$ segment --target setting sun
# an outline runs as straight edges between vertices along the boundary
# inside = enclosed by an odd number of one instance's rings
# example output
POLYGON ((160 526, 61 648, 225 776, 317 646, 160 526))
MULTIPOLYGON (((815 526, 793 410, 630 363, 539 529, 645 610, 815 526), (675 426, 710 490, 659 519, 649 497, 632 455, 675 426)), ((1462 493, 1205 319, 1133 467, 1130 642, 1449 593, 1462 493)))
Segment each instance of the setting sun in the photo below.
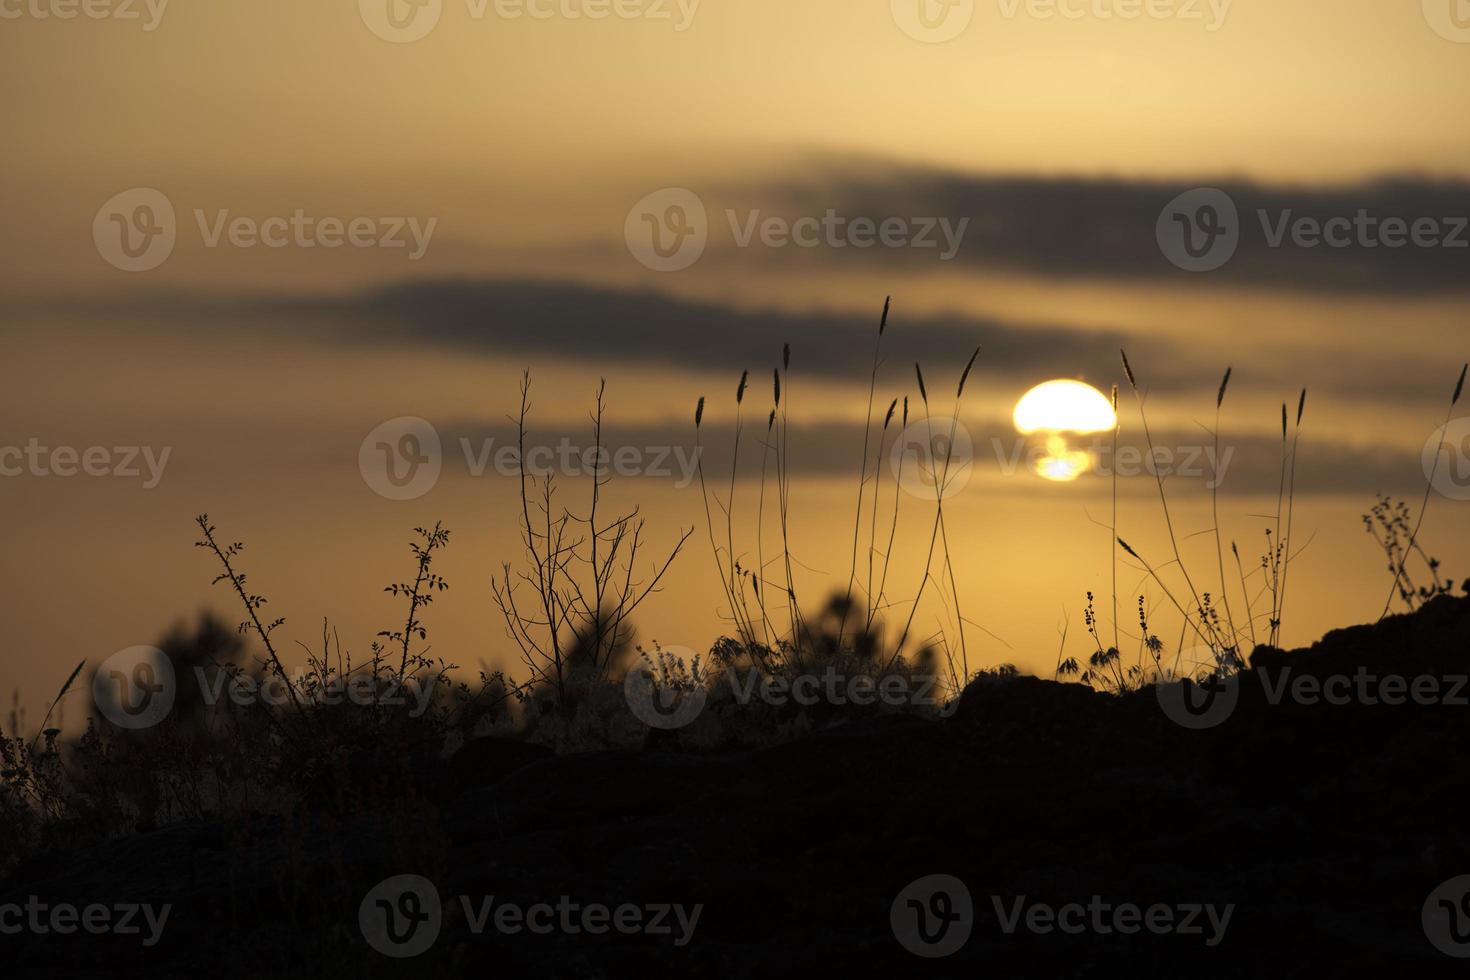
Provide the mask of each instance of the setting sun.
POLYGON ((1092 455, 1088 450, 1076 448, 1068 442, 1067 434, 1087 434, 1111 430, 1116 425, 1116 415, 1108 398, 1095 387, 1075 380, 1053 380, 1031 389, 1018 402, 1013 413, 1015 428, 1024 435, 1036 435, 1039 440, 1033 451, 1033 469, 1040 476, 1053 482, 1072 482, 1091 469, 1092 455))

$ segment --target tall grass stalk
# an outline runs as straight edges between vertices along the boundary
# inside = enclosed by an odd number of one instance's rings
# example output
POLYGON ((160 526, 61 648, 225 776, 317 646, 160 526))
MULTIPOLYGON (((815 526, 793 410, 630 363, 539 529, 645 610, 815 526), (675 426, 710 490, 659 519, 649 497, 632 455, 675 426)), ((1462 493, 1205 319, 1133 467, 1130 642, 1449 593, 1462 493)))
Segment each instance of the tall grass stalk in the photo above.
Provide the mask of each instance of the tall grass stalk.
POLYGON ((1307 389, 1302 388, 1296 414, 1290 455, 1291 459, 1287 490, 1287 518, 1285 534, 1280 543, 1282 550, 1281 568, 1277 604, 1273 619, 1272 645, 1279 644, 1289 572, 1293 557, 1291 549, 1295 490, 1295 481, 1302 424, 1307 393, 1307 389))
POLYGON ((1234 368, 1227 367, 1218 392, 1215 422, 1213 433, 1214 449, 1211 495, 1212 521, 1217 548, 1217 562, 1221 587, 1221 595, 1225 604, 1227 621, 1230 637, 1230 649, 1239 657, 1239 636, 1236 627, 1229 595, 1230 588, 1225 576, 1225 568, 1223 558, 1223 544, 1218 511, 1219 488, 1221 479, 1220 468, 1220 427, 1222 406, 1234 368))
MULTIPOLYGON (((1424 496, 1415 526, 1410 535, 1408 546, 1404 550, 1404 556, 1417 547, 1417 538, 1424 522, 1443 450, 1442 444, 1435 454, 1435 459, 1427 478, 1424 496)), ((1453 416, 1454 409, 1463 393, 1467 374, 1470 370, 1470 364, 1464 365, 1453 393, 1445 419, 1444 427, 1448 426, 1453 416)), ((1399 583, 1396 577, 1379 618, 1380 623, 1388 614, 1399 583)), ((1403 571, 1401 560, 1399 572, 1403 571)))
MULTIPOLYGON (((1196 608, 1200 610, 1200 621, 1208 635, 1194 624, 1188 612, 1184 612, 1185 617, 1202 641, 1209 645, 1219 659, 1223 657, 1223 645, 1204 611, 1203 605, 1182 558, 1165 491, 1163 477, 1158 467, 1153 466, 1166 526, 1174 556, 1196 608)), ((1132 388, 1139 408, 1142 425, 1151 460, 1156 458, 1143 397, 1125 351, 1120 350, 1126 377, 1132 388)), ((1158 576, 1150 568, 1150 572, 1158 581, 1158 576)))

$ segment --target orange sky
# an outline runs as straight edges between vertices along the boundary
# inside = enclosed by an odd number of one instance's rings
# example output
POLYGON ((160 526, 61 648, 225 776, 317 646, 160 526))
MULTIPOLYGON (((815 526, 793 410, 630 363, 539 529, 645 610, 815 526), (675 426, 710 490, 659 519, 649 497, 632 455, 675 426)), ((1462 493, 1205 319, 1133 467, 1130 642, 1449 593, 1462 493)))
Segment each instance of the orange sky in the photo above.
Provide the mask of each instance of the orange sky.
MULTIPOLYGON (((1183 366, 1149 358, 1149 342, 1179 344, 1212 371, 1236 365, 1235 432, 1267 435, 1294 388, 1380 365, 1404 397, 1324 390, 1311 403, 1314 436, 1408 464, 1397 492, 1415 487, 1414 458, 1440 417, 1464 350, 1465 294, 1453 290, 1359 293, 1183 276, 1144 278, 876 259, 866 265, 715 249, 687 273, 656 273, 633 261, 622 236, 632 202, 663 187, 694 187, 712 206, 776 209, 771 188, 902 166, 924 173, 1180 182, 1251 179, 1284 195, 1398 175, 1470 181, 1470 47, 1438 32, 1419 3, 1352 0, 1162 4, 1168 16, 1126 18, 1127 0, 1072 2, 1075 17, 1037 15, 1046 5, 980 2, 956 39, 927 45, 905 34, 887 0, 713 0, 632 4, 636 18, 568 16, 597 6, 563 0, 553 16, 509 18, 462 0, 444 0, 435 29, 412 44, 382 40, 353 3, 136 4, 141 20, 40 17, 50 0, 0 0, 0 77, 6 82, 6 152, 0 160, 0 329, 10 373, 0 397, 8 445, 145 443, 175 448, 168 476, 154 491, 114 481, 0 478, 8 556, 2 576, 15 682, 34 705, 77 659, 148 641, 173 617, 225 599, 195 549, 189 521, 200 510, 251 545, 252 571, 304 638, 328 614, 365 643, 395 613, 378 591, 403 570, 408 528, 443 515, 456 530, 435 652, 468 665, 512 666, 486 581, 514 549, 504 483, 452 476, 414 506, 383 501, 366 489, 353 461, 362 435, 388 417, 497 421, 514 408, 514 379, 526 364, 537 373, 544 419, 581 420, 598 376, 608 376, 613 415, 625 424, 684 425, 696 398, 734 385, 726 363, 607 363, 579 352, 466 351, 405 337, 371 339, 351 321, 340 333, 231 305, 286 296, 339 297, 390 283, 460 277, 600 285, 739 308, 873 315, 890 292, 903 321, 950 315, 1100 335, 1122 330, 1160 384, 1183 366), (211 247, 198 221, 288 216, 299 210, 315 218, 412 218, 434 231, 420 260, 406 249, 211 247), (131 188, 155 188, 178 212, 178 242, 166 262, 147 273, 120 272, 100 255, 91 231, 104 201, 131 188), (164 319, 149 298, 184 294, 218 302, 215 311, 164 319)), ((1065 610, 1077 641, 1082 593, 1106 580, 1101 487, 990 483, 955 504, 966 527, 959 571, 968 614, 1006 642, 985 642, 983 659, 1048 672, 1065 610)), ((1359 493, 1313 497, 1294 641, 1369 615, 1386 581, 1356 517, 1372 500, 1359 493)), ((700 648, 718 631, 711 558, 693 545, 677 581, 644 612, 643 637, 700 648)), ((800 497, 813 597, 840 569, 853 488, 812 476, 800 497)), ((862 418, 864 375, 806 380, 794 410, 805 424, 862 418)), ((697 498, 645 481, 622 490, 658 520, 663 539, 702 517, 697 498)), ((992 363, 971 394, 975 418, 1003 415, 1032 380, 992 363)), ((1428 525, 1448 565, 1464 565, 1465 503, 1437 499, 1428 525)), ((1159 393, 1150 410, 1181 431, 1209 418, 1211 391, 1159 393)), ((1062 344, 1027 371, 1115 383, 1062 344)), ((1161 546, 1147 493, 1124 504, 1131 539, 1161 546)), ((1232 528, 1253 542, 1266 500, 1232 501, 1232 528)), ((910 393, 910 366, 895 362, 882 375, 885 394, 910 393)), ((1202 499, 1184 492, 1180 508, 1192 531, 1208 526, 1202 499)), ((667 342, 695 352, 706 342, 693 322, 667 342)), ((932 371, 949 378, 967 354, 968 342, 932 371)))

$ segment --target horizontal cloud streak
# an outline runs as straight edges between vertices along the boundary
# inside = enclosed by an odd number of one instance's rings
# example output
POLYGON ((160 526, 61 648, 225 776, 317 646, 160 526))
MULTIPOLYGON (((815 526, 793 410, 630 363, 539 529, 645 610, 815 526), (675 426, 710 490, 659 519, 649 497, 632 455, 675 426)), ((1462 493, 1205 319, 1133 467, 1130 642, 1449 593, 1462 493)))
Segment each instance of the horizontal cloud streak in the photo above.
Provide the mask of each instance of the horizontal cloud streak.
MULTIPOLYGON (((980 176, 913 168, 845 168, 839 164, 800 182, 780 181, 717 189, 708 198, 715 245, 730 244, 726 209, 792 219, 835 211, 846 218, 933 217, 969 221, 954 265, 1016 271, 1046 277, 1207 283, 1313 291, 1381 293, 1470 292, 1470 183, 1405 177, 1333 187, 1271 185, 1232 179, 1148 180, 980 176), (1155 231, 1162 212, 1179 195, 1204 186, 1227 193, 1238 212, 1239 246, 1230 262, 1205 275, 1181 271, 1164 256, 1155 231), (1416 247, 1409 238, 1401 248, 1370 242, 1381 237, 1381 229, 1364 238, 1353 228, 1348 247, 1304 246, 1277 232, 1301 220, 1355 219, 1361 210, 1372 219, 1437 220, 1443 239, 1456 238, 1459 247, 1416 247)), ((901 248, 788 248, 777 250, 747 249, 750 255, 836 265, 892 263, 936 265, 936 252, 901 248)))

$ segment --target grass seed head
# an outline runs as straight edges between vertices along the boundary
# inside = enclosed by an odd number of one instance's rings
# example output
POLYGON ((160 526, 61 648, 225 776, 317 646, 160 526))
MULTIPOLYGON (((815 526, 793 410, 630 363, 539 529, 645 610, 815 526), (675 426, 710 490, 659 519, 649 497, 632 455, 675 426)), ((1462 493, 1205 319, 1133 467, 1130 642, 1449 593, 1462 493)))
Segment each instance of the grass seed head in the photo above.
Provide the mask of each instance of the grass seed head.
POLYGON ((1120 348, 1120 354, 1127 379, 1136 392, 1137 389, 1137 383, 1130 364, 1126 355, 1126 351, 1120 348))

